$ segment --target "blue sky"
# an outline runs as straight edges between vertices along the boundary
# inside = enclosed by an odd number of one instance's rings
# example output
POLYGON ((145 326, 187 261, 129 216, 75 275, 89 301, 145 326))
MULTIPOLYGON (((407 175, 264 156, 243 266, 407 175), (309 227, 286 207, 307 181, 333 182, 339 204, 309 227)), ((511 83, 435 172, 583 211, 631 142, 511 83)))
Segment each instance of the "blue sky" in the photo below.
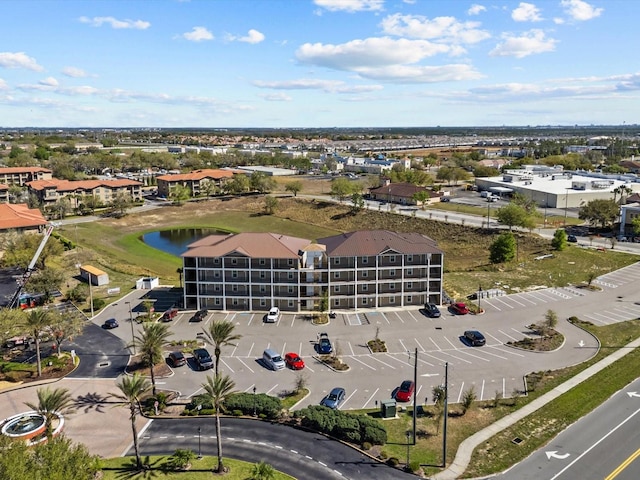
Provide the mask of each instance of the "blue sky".
POLYGON ((459 126, 637 124, 640 111, 640 69, 638 62, 640 2, 633 0, 542 0, 536 1, 382 0, 2 0, 3 22, 0 31, 0 127, 301 127, 459 126))

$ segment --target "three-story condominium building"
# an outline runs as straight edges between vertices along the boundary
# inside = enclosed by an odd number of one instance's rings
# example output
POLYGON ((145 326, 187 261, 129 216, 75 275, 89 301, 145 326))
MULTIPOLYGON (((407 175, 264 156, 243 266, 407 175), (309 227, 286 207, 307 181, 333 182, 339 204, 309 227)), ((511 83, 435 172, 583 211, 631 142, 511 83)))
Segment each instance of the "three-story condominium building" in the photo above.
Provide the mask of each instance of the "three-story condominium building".
POLYGON ((443 253, 432 239, 417 233, 399 233, 383 230, 353 232, 319 239, 315 242, 305 239, 270 233, 245 233, 225 235, 213 235, 192 243, 183 255, 184 305, 190 309, 257 311, 276 306, 285 311, 314 311, 324 307, 328 309, 374 309, 382 307, 420 306, 427 302, 441 304, 442 298, 443 253))

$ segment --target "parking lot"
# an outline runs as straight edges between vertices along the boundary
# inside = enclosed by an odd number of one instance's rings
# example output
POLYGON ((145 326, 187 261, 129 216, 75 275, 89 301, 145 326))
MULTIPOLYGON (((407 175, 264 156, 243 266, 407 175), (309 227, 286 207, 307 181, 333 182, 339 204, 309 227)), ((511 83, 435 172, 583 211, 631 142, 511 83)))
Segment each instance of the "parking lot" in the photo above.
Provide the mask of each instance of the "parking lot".
MULTIPOLYGON (((417 350, 417 403, 432 403, 432 389, 442 384, 446 363, 449 370, 449 396, 451 403, 459 401, 464 391, 473 386, 479 400, 493 399, 498 394, 505 397, 525 390, 523 376, 532 371, 553 369, 582 362, 595 354, 598 346, 595 338, 564 320, 573 315, 600 325, 640 317, 640 294, 634 286, 640 276, 640 263, 597 278, 594 282, 602 291, 572 288, 548 288, 480 300, 484 315, 455 315, 442 306, 440 318, 429 318, 419 309, 340 312, 327 325, 313 325, 306 315, 283 312, 276 323, 264 323, 265 312, 209 312, 201 322, 190 322, 194 312, 180 312, 170 323, 174 340, 204 339, 203 332, 212 321, 227 320, 232 322, 241 338, 232 346, 223 347, 220 367, 222 372, 231 376, 239 391, 280 395, 295 388, 298 375, 304 375, 310 393, 296 408, 318 403, 334 387, 345 387, 346 397, 340 409, 374 408, 390 397, 403 380, 413 379, 417 350), (558 329, 565 335, 565 345, 556 352, 539 353, 512 348, 506 343, 520 340, 533 334, 526 326, 541 320, 550 308, 559 315, 558 329), (299 353, 306 365, 302 371, 283 370, 271 371, 262 362, 262 353, 268 347, 283 355, 288 352, 299 353), (337 354, 350 369, 338 373, 319 361, 315 346, 320 332, 327 332, 337 354), (463 331, 481 330, 486 338, 486 346, 472 347, 463 340, 463 331), (366 345, 377 336, 386 343, 387 353, 371 353, 366 345)), ((212 371, 197 371, 188 353, 187 366, 175 368, 172 376, 157 380, 161 387, 178 391, 184 400, 202 392, 201 385, 212 371)), ((108 331, 129 343, 132 335, 128 318, 119 318, 120 328, 108 331)), ((101 317, 117 316, 109 308, 93 321, 101 325, 101 317)), ((137 331, 142 327, 134 322, 133 328, 137 331)), ((213 347, 206 346, 213 355, 213 347)))

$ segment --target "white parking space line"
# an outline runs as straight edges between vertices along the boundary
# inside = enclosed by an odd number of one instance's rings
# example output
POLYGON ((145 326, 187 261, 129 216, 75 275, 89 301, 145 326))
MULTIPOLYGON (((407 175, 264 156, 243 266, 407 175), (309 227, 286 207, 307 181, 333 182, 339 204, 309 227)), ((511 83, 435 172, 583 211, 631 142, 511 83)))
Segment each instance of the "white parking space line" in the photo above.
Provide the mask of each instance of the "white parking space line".
POLYGON ((395 360, 405 366, 413 368, 413 364, 408 362, 402 359, 407 357, 404 356, 407 355, 399 354, 390 354, 389 357, 395 360))
POLYGON ((466 347, 463 349, 456 350, 463 354, 467 355, 473 358, 487 362, 490 362, 490 360, 481 356, 476 355, 471 352, 474 351, 474 347, 466 347))
POLYGON ((539 292, 540 291, 531 291, 533 292, 529 292, 529 296, 530 296, 543 303, 548 303, 539 292))
POLYGON ((457 349, 457 344, 455 345, 446 337, 443 338, 450 344, 452 348, 457 349))
POLYGON ((398 318, 401 322, 402 323, 404 323, 404 319, 400 316, 398 312, 390 312, 394 314, 394 316, 398 318))
POLYGON ((384 313, 381 313, 381 314, 387 323, 387 324, 391 325, 391 323, 387 317, 384 313))
POLYGON ((518 297, 514 295, 511 296, 509 296, 505 297, 505 300, 509 300, 510 302, 514 302, 521 306, 521 307, 525 307, 526 306, 524 303, 520 302, 516 299, 518 297))
POLYGON ((379 390, 379 388, 377 388, 373 393, 367 400, 361 408, 367 408, 367 406, 374 398, 379 390))
POLYGON ((625 320, 629 319, 629 316, 635 317, 634 313, 631 311, 616 308, 612 310, 614 311, 605 310, 604 313, 608 314, 621 320, 625 320))
POLYGON ((251 357, 251 353, 255 345, 255 343, 254 341, 251 345, 251 346, 247 355, 249 357, 251 357))
POLYGON ((591 315, 587 314, 583 314, 584 317, 597 324, 603 325, 607 325, 611 322, 603 321, 602 319, 598 318, 597 318, 593 315, 600 315, 598 314, 591 315))
POLYGON ((414 340, 418 346, 420 350, 420 351, 424 352, 425 350, 423 346, 421 344, 417 338, 414 338, 414 340))
POLYGON ((371 366, 364 362, 360 360, 356 357, 355 356, 353 357, 349 357, 370 369, 376 371, 376 368, 371 366))
POLYGON ((296 316, 294 315, 293 314, 291 321, 290 327, 293 327, 294 325, 295 320, 296 316))
POLYGON ((501 303, 503 306, 508 308, 512 309, 515 307, 509 303, 508 303, 500 298, 497 298, 497 297, 493 299, 493 301, 501 303))
POLYGON ((281 351, 283 355, 287 352, 286 347, 286 342, 285 342, 282 347, 282 350, 281 351))
POLYGON ((479 399, 481 402, 484 398, 484 392, 485 384, 485 380, 483 379, 482 381, 480 393, 480 397, 479 399))
POLYGON ((235 373, 235 372, 223 358, 221 356, 220 361, 221 363, 231 371, 231 373, 235 373))
MULTIPOLYGON (((429 366, 433 366, 435 365, 431 363, 426 361, 426 360, 421 359, 423 358, 418 357, 419 362, 425 364, 429 366)), ((422 352, 423 354, 426 352, 422 352)))
POLYGON ((464 390, 464 381, 463 381, 460 387, 456 403, 460 403, 461 402, 461 398, 464 390))
POLYGON ((524 357, 525 355, 513 349, 507 348, 508 347, 501 348, 497 346, 491 345, 490 345, 485 348, 489 348, 500 352, 506 354, 519 357, 524 357))
POLYGON ((437 350, 441 350, 441 349, 436 343, 431 336, 430 338, 429 336, 429 339, 434 345, 437 350))
MULTIPOLYGON (((395 370, 396 368, 393 366, 385 362, 384 362, 375 356, 373 356, 373 355, 369 357, 376 361, 377 361, 382 364, 390 368, 395 370)), ((387 353, 386 355, 388 355, 387 353)))
POLYGON ((251 373, 255 373, 253 369, 239 357, 237 357, 237 358, 244 367, 248 369, 251 373))
POLYGON ((451 357, 455 358, 455 359, 465 363, 471 364, 474 363, 470 361, 457 356, 447 351, 441 351, 439 353, 451 356, 451 357))
POLYGON ((345 404, 355 395, 358 390, 356 388, 353 393, 346 398, 345 399, 342 405, 344 407, 345 404))
MULTIPOLYGON (((501 330, 498 331, 510 339, 514 341, 518 340, 514 337, 501 330)), ((518 331, 514 328, 511 329, 519 333, 521 333, 518 331)))
POLYGON ((304 369, 307 370, 311 371, 309 372, 315 373, 315 369, 314 371, 311 367, 310 368, 306 362, 305 361, 305 365, 304 369))
POLYGON ((444 363, 448 361, 448 360, 440 358, 437 357, 431 354, 432 353, 423 352, 423 355, 430 357, 434 359, 439 363, 444 363))
POLYGON ((485 306, 490 306, 495 309, 499 311, 502 311, 499 307, 495 306, 491 300, 487 299, 485 300, 483 300, 482 305, 485 306))
POLYGON ((278 386, 278 384, 275 384, 275 385, 265 392, 268 395, 270 395, 272 391, 276 389, 278 386))
POLYGON ((235 357, 235 353, 238 348, 238 345, 237 344, 235 345, 233 350, 229 356, 233 357, 234 355, 235 357))
POLYGON ((420 316, 421 317, 417 317, 412 310, 407 312, 415 322, 417 322, 423 317, 421 313, 420 316))
POLYGON ((614 308, 614 310, 623 312, 627 315, 630 315, 637 316, 640 311, 640 308, 635 308, 630 306, 622 305, 624 306, 614 308))
POLYGON ((561 298, 565 299, 569 299, 572 297, 567 294, 557 290, 554 288, 549 290, 551 293, 561 297, 561 298))
POLYGON ((351 355, 355 355, 355 353, 352 346, 351 342, 348 342, 348 346, 351 352, 351 355))
MULTIPOLYGON (((508 359, 507 357, 495 354, 492 353, 487 351, 486 347, 484 350, 483 348, 483 353, 484 353, 491 356, 502 359, 502 360, 506 360, 508 359)), ((491 346, 488 347, 491 348, 491 346)))
POLYGON ((532 292, 532 294, 537 295, 549 301, 554 302, 558 300, 557 298, 550 294, 549 294, 547 289, 543 289, 545 290, 539 290, 532 292))
POLYGON ((525 293, 520 294, 512 295, 509 297, 515 296, 521 300, 528 302, 533 305, 537 305, 535 304, 537 303, 531 300, 526 296, 529 294, 525 293))
POLYGON ((402 339, 400 339, 398 340, 401 345, 403 350, 405 351, 409 351, 409 350, 404 343, 402 339))

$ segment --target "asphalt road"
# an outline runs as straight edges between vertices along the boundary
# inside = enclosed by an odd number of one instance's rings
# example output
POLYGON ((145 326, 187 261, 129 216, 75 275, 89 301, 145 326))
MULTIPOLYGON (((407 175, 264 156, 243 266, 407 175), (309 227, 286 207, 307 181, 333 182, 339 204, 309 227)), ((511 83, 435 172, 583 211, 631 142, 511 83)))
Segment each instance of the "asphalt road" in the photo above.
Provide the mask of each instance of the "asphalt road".
POLYGON ((640 379, 615 394, 606 402, 561 433, 547 445, 510 470, 494 478, 503 479, 534 480, 582 480, 586 479, 627 480, 637 480, 640 476, 640 428, 640 379))
MULTIPOLYGON (((375 461, 356 450, 318 434, 281 425, 249 419, 223 418, 220 423, 223 437, 222 455, 253 463, 264 460, 278 470, 285 472, 300 480, 332 480, 336 479, 369 480, 374 479, 378 480, 415 479, 416 477, 375 461)), ((154 420, 144 432, 140 440, 140 454, 145 455, 171 454, 178 448, 187 448, 197 453, 199 440, 198 430, 200 426, 200 450, 203 455, 212 456, 217 455, 217 445, 215 437, 215 419, 186 418, 154 420)), ((132 455, 134 451, 129 451, 127 455, 132 455)))

